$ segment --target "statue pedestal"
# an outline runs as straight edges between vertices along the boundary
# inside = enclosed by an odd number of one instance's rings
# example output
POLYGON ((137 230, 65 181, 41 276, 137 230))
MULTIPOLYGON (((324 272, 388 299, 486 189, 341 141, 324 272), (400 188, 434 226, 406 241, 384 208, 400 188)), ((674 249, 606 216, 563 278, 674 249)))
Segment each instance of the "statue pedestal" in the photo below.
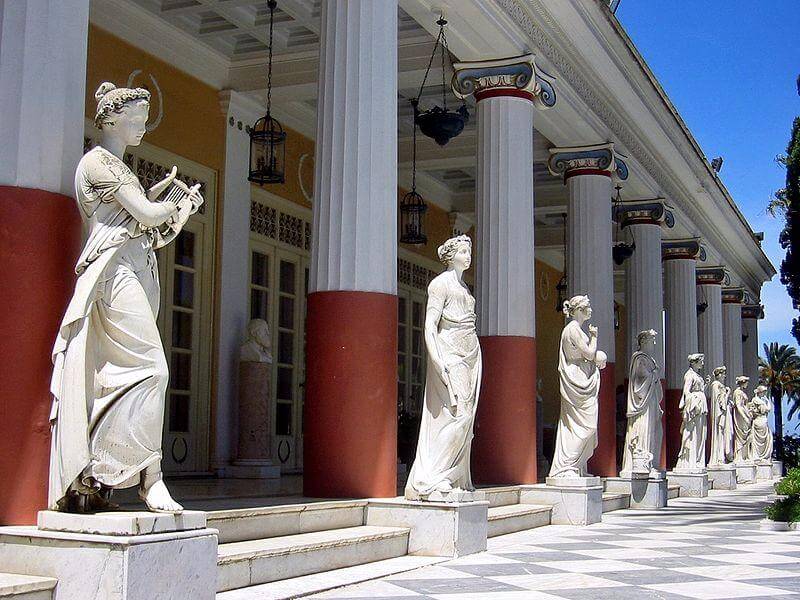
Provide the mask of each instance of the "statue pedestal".
POLYGON ((772 461, 757 461, 755 467, 756 465, 756 480, 769 480, 773 479, 773 472, 772 461))
POLYGON ((271 408, 270 400, 271 384, 271 364, 263 362, 250 362, 246 361, 239 364, 239 430, 237 459, 223 471, 226 477, 253 479, 272 479, 280 477, 280 468, 271 461, 271 424, 270 420, 271 408))
POLYGON ((400 497, 387 499, 372 499, 368 501, 365 525, 389 527, 404 527, 410 529, 408 553, 412 555, 455 557, 481 552, 487 550, 488 512, 489 501, 482 500, 467 502, 414 501, 400 497))
POLYGON ((718 465, 709 465, 707 468, 708 477, 712 489, 735 490, 737 486, 736 467, 731 464, 720 464, 718 465))
POLYGON ((668 498, 667 482, 665 478, 637 478, 609 477, 604 480, 606 491, 612 493, 630 494, 630 508, 662 508, 667 506, 668 498))
POLYGON ((754 483, 756 480, 756 465, 751 463, 735 463, 737 483, 754 483))
POLYGON ((783 468, 783 462, 776 460, 772 460, 772 472, 773 478, 782 478, 784 473, 783 468))
POLYGON ((43 511, 38 514, 38 527, 0 527, 0 563, 5 571, 27 575, 53 578, 58 580, 56 597, 60 600, 151 600, 155 598, 168 598, 172 600, 214 600, 216 593, 217 531, 206 527, 206 514, 187 510, 181 516, 144 512, 118 512, 83 515, 43 511))
POLYGON ((673 485, 678 485, 680 488, 680 497, 707 497, 709 490, 709 477, 707 471, 699 472, 692 472, 672 471, 667 473, 667 483, 673 485))
POLYGON ((587 525, 601 521, 602 515, 602 501, 603 487, 599 477, 564 478, 548 478, 545 484, 526 485, 520 486, 520 504, 536 504, 552 506, 551 517, 551 524, 587 525))

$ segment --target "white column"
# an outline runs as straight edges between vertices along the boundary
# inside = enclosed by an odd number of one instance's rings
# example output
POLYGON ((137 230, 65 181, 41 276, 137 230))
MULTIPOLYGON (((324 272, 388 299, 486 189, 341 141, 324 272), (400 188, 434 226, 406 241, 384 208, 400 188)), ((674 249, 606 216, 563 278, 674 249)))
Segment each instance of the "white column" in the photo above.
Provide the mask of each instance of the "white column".
POLYGON ((759 380, 759 370, 758 361, 759 351, 758 320, 763 317, 763 308, 759 305, 747 305, 742 307, 742 350, 743 374, 750 377, 750 388, 754 389, 759 380))
MULTIPOLYGON (((728 370, 728 382, 735 382, 735 378, 745 374, 743 370, 742 341, 742 302, 744 298, 744 292, 742 288, 723 289, 722 296, 723 346, 723 357, 724 363, 728 370)), ((749 390, 753 390, 755 386, 755 381, 750 384, 749 390)))
MULTIPOLYGON (((724 365, 722 312, 722 291, 721 286, 727 277, 725 270, 721 267, 706 267, 697 269, 697 303, 706 306, 698 315, 698 339, 699 351, 705 355, 705 374, 712 374, 714 369, 724 365)), ((732 375, 732 370, 728 367, 728 373, 732 375)))
POLYGON ((321 61, 318 89, 317 131, 315 161, 316 165, 313 212, 313 247, 310 274, 310 292, 352 290, 396 294, 397 220, 397 0, 328 0, 323 2, 321 28, 321 61))
POLYGON ((256 103, 236 91, 226 90, 220 93, 220 104, 226 119, 225 173, 222 202, 223 214, 220 241, 220 309, 217 384, 215 411, 215 443, 212 467, 222 475, 234 456, 238 432, 238 355, 249 319, 248 308, 250 184, 248 180, 249 152, 249 136, 244 126, 253 124, 263 111, 256 103))
POLYGON ((74 196, 74 175, 76 166, 82 155, 83 144, 89 0, 2 0, 0 4, 0 141, 0 185, 39 189, 74 196))
POLYGON ((698 352, 698 331, 697 300, 695 276, 696 258, 672 258, 663 261, 665 301, 665 370, 667 389, 682 390, 684 373, 688 367, 687 356, 698 352))

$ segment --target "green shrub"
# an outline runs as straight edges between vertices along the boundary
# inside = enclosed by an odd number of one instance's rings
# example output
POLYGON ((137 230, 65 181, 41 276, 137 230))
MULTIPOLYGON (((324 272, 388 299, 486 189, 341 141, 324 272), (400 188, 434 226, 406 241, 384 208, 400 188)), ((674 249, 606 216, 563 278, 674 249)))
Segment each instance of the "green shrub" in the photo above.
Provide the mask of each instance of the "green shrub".
POLYGON ((775 486, 775 490, 777 494, 788 496, 800 496, 800 468, 792 468, 775 486))
POLYGON ((765 508, 766 517, 773 521, 787 522, 791 523, 800 521, 800 499, 796 496, 775 500, 771 505, 765 508))

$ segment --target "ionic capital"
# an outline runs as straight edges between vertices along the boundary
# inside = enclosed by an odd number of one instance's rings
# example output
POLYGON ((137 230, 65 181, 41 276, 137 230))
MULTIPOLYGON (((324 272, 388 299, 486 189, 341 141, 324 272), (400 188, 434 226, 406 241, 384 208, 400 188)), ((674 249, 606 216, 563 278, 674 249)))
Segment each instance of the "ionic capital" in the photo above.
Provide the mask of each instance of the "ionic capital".
POLYGON ((743 287, 726 287, 722 289, 722 304, 744 304, 747 298, 747 294, 743 287))
POLYGON ((614 176, 623 181, 628 178, 628 170, 627 166, 614 150, 614 143, 606 143, 597 145, 574 147, 551 148, 548 163, 548 170, 555 176, 563 176, 565 181, 573 176, 584 175, 599 175, 614 176))
POLYGON ((679 239, 664 240, 662 243, 662 260, 686 259, 701 260, 706 260, 706 252, 704 247, 702 246, 700 238, 685 238, 679 239))
POLYGON ((730 277, 727 269, 723 266, 711 266, 707 267, 701 267, 696 269, 696 285, 721 285, 730 283, 730 277))
POLYGON ((501 96, 521 97, 530 100, 539 107, 544 109, 553 107, 556 102, 553 78, 537 68, 532 53, 520 56, 500 59, 454 63, 454 74, 452 80, 452 88, 455 95, 462 99, 472 95, 478 103, 482 99, 501 96))
POLYGON ((759 319, 764 319, 764 308, 762 304, 746 304, 742 306, 742 318, 759 319))
POLYGON ((621 224, 623 228, 630 225, 639 224, 645 224, 660 225, 671 229, 675 223, 674 215, 661 197, 651 200, 626 201, 614 206, 613 213, 613 219, 621 224))

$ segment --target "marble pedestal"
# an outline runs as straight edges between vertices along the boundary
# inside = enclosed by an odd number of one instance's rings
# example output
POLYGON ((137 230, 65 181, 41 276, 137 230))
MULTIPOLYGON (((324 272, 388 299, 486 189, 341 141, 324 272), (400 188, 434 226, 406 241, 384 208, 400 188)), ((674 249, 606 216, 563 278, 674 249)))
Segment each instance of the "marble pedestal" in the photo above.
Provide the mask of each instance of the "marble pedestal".
POLYGON ((599 477, 584 477, 580 478, 547 478, 545 484, 527 485, 520 486, 520 504, 536 504, 552 506, 551 517, 551 524, 587 525, 601 521, 602 515, 602 499, 603 487, 599 477))
POLYGON ((737 483, 754 483, 756 480, 756 465, 751 463, 735 463, 737 483))
POLYGON ((707 471, 710 484, 712 489, 735 490, 737 486, 736 467, 731 464, 721 464, 719 465, 709 465, 707 471))
MULTIPOLYGON (((489 502, 483 499, 466 502, 414 501, 399 497, 388 499, 371 499, 367 503, 365 524, 370 526, 405 527, 410 529, 408 553, 412 555, 455 557, 481 552, 487 550, 488 512, 489 502)), ((477 492, 477 497, 482 498, 484 494, 477 492)))
POLYGON ((709 489, 709 478, 708 474, 705 470, 701 472, 690 472, 672 471, 667 473, 667 478, 668 484, 679 485, 681 497, 707 497, 709 489))
POLYGON ((662 508, 668 505, 668 490, 666 478, 639 478, 609 477, 604 480, 606 491, 612 493, 630 494, 630 508, 662 508))
POLYGON ((772 470, 773 478, 778 478, 783 477, 783 462, 776 460, 772 460, 772 470))
POLYGON ((755 467, 756 465, 756 480, 770 480, 773 478, 773 474, 772 461, 757 461, 755 467))
POLYGON ((43 511, 38 514, 38 527, 0 527, 0 563, 3 571, 57 579, 56 600, 152 600, 158 598, 173 600, 214 600, 216 593, 217 531, 206 527, 206 514, 188 510, 180 516, 142 512, 122 512, 81 515, 43 511))
POLYGON ((247 479, 279 479, 281 475, 281 468, 268 459, 239 459, 222 469, 223 476, 228 478, 247 479))
POLYGON ((250 362, 246 361, 239 364, 239 430, 237 454, 238 459, 224 469, 224 477, 252 479, 272 479, 280 477, 280 467, 274 464, 271 458, 271 423, 269 417, 271 413, 270 397, 271 383, 271 364, 262 362, 250 362))

